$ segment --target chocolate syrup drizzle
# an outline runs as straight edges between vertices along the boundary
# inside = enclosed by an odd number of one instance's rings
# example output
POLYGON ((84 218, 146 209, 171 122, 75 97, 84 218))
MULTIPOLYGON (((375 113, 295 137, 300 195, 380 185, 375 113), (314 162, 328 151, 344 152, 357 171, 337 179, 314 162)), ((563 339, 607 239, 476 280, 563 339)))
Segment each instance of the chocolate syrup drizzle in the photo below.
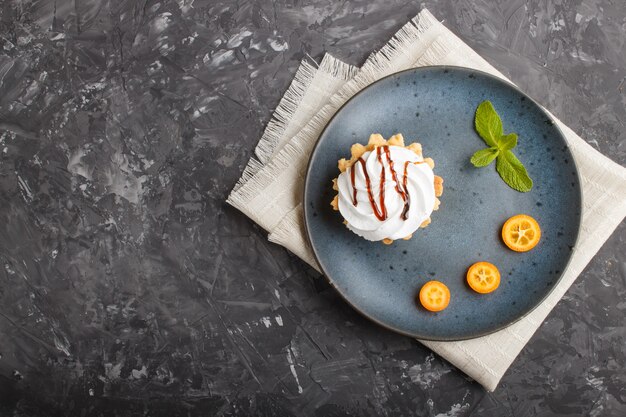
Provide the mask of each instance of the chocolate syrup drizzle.
MULTIPOLYGON (((407 186, 408 167, 411 162, 405 161, 402 184, 398 181, 397 174, 394 168, 394 164, 390 154, 389 146, 376 147, 377 158, 381 166, 379 197, 379 205, 377 205, 371 187, 371 181, 366 168, 365 160, 361 157, 355 162, 361 165, 365 178, 369 200, 373 211, 378 220, 383 221, 387 219, 387 212, 385 204, 385 188, 384 190, 386 172, 382 157, 383 149, 391 172, 392 177, 395 182, 395 190, 400 195, 404 202, 404 206, 401 215, 402 220, 407 220, 410 207, 410 198, 407 186)), ((355 178, 356 168, 354 165, 351 170, 351 179, 353 191, 353 205, 356 207, 358 203, 357 198, 357 191, 355 183, 355 178)))

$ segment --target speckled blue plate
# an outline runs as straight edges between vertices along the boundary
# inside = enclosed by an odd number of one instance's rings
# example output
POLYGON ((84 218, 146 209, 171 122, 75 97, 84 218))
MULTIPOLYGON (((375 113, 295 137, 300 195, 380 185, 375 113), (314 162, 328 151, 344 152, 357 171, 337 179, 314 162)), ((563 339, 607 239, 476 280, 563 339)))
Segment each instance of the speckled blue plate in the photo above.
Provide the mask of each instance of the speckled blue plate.
POLYGON ((347 301, 365 316, 390 329, 419 338, 434 340, 458 340, 481 336, 500 329, 519 319, 536 307, 552 290, 566 268, 578 235, 581 215, 581 189, 576 165, 562 134, 549 116, 532 100, 512 85, 485 73, 457 67, 429 67, 400 72, 374 83, 347 102, 327 125, 312 154, 306 177, 304 200, 306 230, 317 261, 330 281, 347 301), (338 175, 337 160, 349 156, 350 147, 354 142, 366 143, 370 134, 376 131, 386 137, 402 132, 407 143, 416 140, 422 143, 424 154, 436 161, 435 173, 445 178, 441 209, 433 213, 431 226, 417 231, 410 241, 397 241, 392 245, 365 241, 342 225, 343 218, 328 205, 334 196, 331 180, 338 175), (490 100, 502 118, 505 131, 519 134, 519 145, 514 151, 526 167, 535 184, 531 192, 521 194, 508 187, 495 172, 495 164, 477 170, 469 162, 472 153, 486 146, 472 128, 475 110, 482 100, 490 100), (537 219, 542 228, 542 239, 534 250, 521 254, 508 250, 500 238, 501 227, 508 217, 524 212, 537 219), (502 275, 500 287, 492 294, 480 295, 472 291, 465 282, 466 269, 476 261, 488 261, 497 265, 502 275), (432 278, 444 282, 452 293, 448 309, 438 313, 426 312, 415 300, 421 286, 432 278))

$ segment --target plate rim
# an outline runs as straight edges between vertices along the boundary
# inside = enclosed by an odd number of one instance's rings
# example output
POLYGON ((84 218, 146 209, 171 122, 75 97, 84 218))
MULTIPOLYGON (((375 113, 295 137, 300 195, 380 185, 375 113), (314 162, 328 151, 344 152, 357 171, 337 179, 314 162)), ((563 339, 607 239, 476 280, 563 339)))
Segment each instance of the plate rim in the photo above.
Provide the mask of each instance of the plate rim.
POLYGON ((555 290, 573 261, 573 250, 578 246, 582 224, 582 210, 584 206, 584 199, 582 187, 582 178, 578 164, 564 133, 550 112, 535 100, 510 81, 484 71, 462 66, 446 65, 431 65, 402 70, 387 75, 373 82, 355 94, 339 107, 325 125, 315 142, 310 154, 305 173, 302 195, 304 225, 306 238, 311 249, 316 263, 320 266, 321 272, 334 289, 346 303, 361 315, 387 330, 424 341, 443 342, 449 342, 467 340, 483 337, 500 331, 525 318, 539 307, 555 290), (328 127, 345 107, 364 92, 379 83, 387 79, 401 74, 426 70, 445 70, 447 69, 462 72, 478 74, 505 85, 511 88, 538 107, 540 111, 547 119, 551 120, 571 156, 578 181, 578 191, 579 215, 575 240, 567 262, 559 276, 554 282, 550 290, 533 305, 528 311, 516 318, 508 321, 490 330, 478 333, 465 337, 435 337, 416 334, 399 329, 381 321, 360 309, 346 297, 325 269, 312 242, 308 218, 309 207, 305 203, 313 158, 328 127))

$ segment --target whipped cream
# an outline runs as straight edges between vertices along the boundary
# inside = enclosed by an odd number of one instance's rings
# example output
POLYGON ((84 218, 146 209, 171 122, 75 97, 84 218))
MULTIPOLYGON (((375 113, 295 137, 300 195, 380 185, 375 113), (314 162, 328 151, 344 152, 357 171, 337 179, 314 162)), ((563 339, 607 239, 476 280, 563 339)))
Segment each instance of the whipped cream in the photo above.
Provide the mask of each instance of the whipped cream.
POLYGON ((414 233, 424 221, 430 217, 435 204, 434 174, 429 165, 425 163, 422 157, 403 147, 397 146, 382 146, 372 151, 365 152, 360 159, 338 177, 337 185, 339 190, 338 209, 348 224, 348 228, 358 235, 370 241, 378 241, 387 238, 395 240, 401 239, 414 233))

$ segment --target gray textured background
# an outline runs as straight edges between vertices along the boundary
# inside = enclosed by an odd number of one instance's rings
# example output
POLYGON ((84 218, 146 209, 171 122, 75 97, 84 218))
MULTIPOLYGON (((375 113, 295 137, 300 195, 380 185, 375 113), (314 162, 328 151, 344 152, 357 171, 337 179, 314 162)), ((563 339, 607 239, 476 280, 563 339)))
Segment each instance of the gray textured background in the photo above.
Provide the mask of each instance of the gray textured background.
POLYGON ((189 0, 167 1, 17 0, 1 2, 0 36, 0 415, 299 416, 626 416, 626 229, 622 223, 513 365, 493 395, 410 339, 378 328, 351 310, 318 274, 284 250, 267 242, 265 234, 224 202, 302 57, 320 58, 325 50, 352 64, 359 64, 424 6, 522 88, 613 160, 626 165, 626 45, 626 6, 621 0, 407 1, 367 0, 351 1, 189 0))

